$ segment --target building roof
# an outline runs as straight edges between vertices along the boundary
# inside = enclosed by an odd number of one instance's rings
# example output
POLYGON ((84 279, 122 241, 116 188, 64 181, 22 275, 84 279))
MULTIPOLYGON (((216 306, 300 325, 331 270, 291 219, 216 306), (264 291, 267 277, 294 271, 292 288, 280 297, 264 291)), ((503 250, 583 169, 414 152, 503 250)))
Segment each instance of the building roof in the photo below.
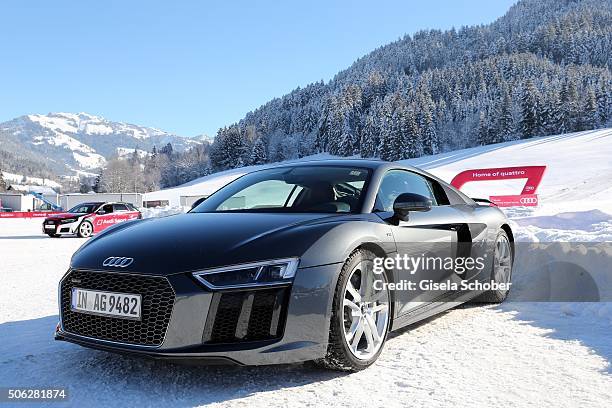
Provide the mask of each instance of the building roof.
POLYGON ((40 194, 57 194, 57 192, 50 187, 46 186, 31 185, 21 184, 10 184, 7 189, 9 191, 13 191, 23 193, 27 193, 34 192, 40 194))

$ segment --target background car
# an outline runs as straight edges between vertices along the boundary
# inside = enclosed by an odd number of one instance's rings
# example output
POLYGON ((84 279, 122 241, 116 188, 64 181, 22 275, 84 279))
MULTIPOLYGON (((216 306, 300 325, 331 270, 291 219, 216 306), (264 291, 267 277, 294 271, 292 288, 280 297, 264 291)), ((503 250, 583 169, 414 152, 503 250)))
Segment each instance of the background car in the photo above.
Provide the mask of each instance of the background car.
POLYGON ((510 282, 513 258, 512 233, 504 214, 495 206, 482 206, 444 182, 416 168, 374 160, 327 160, 283 165, 246 174, 219 190, 186 214, 162 218, 152 218, 118 226, 88 241, 74 254, 69 270, 60 283, 60 319, 55 338, 99 349, 184 361, 197 359, 259 365, 314 360, 329 368, 354 371, 367 367, 377 359, 390 332, 480 296, 497 303, 504 300, 508 291, 421 290, 415 292, 391 291, 388 285, 376 287, 374 283, 398 283, 405 280, 438 282, 472 280, 510 282), (483 267, 468 274, 454 269, 404 270, 393 267, 376 276, 372 267, 376 259, 398 255, 417 256, 424 254, 455 259, 468 256, 483 257, 483 267))
POLYGON ((43 223, 43 232, 51 237, 59 237, 63 235, 78 235, 79 237, 86 238, 102 231, 110 226, 129 220, 142 218, 141 212, 130 203, 114 202, 90 202, 80 204, 76 206, 64 213, 56 214, 50 216, 45 219, 43 223))

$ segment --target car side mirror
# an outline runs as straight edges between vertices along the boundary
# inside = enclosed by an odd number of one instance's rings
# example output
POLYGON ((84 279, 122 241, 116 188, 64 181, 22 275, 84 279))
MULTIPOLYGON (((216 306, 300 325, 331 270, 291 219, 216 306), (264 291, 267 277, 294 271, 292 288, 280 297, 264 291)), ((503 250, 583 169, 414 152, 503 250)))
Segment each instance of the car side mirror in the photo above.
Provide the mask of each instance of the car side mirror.
POLYGON ((106 211, 102 210, 100 210, 95 213, 98 215, 102 215, 106 214, 106 211))
POLYGON ((393 205, 394 216, 398 219, 404 221, 408 220, 409 212, 413 211, 425 212, 431 210, 433 203, 431 199, 422 195, 413 193, 403 193, 396 198, 393 205))

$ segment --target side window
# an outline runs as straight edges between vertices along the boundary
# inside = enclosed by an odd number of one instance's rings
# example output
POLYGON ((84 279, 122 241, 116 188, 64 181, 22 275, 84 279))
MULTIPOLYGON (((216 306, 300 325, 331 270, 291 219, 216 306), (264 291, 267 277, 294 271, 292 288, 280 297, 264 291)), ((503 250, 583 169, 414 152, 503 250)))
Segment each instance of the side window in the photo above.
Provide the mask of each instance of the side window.
POLYGON ((433 205, 438 205, 430 183, 431 182, 418 174, 403 170, 391 170, 385 174, 377 194, 377 209, 383 211, 393 211, 393 203, 398 196, 403 193, 416 193, 432 199, 433 205))
POLYGON ((124 204, 114 204, 113 207, 115 212, 118 211, 128 211, 128 209, 126 205, 124 204))
POLYGON ((112 204, 107 204, 102 207, 102 209, 106 214, 111 213, 113 212, 113 208, 112 204))
POLYGON ((428 179, 428 181, 435 197, 435 201, 437 202, 437 205, 450 205, 450 202, 448 197, 444 189, 440 183, 434 180, 430 179, 428 179))

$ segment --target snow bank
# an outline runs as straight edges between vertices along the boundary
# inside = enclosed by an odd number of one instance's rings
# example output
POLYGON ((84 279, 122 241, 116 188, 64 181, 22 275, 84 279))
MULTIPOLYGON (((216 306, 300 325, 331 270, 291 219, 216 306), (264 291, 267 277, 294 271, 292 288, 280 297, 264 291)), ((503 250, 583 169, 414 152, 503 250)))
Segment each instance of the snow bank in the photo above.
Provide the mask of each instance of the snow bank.
MULTIPOLYGON (((563 212, 597 209, 612 215, 612 186, 609 181, 612 176, 612 129, 602 129, 575 133, 550 136, 483 146, 404 161, 409 164, 422 168, 449 182, 458 173, 468 169, 534 165, 546 165, 547 168, 537 193, 540 197, 541 205, 533 211, 535 215, 553 215, 563 212)), ((505 193, 518 194, 525 181, 519 180, 506 180, 491 182, 470 182, 461 189, 470 196, 485 197, 492 195, 501 195, 505 193)))
POLYGON ((175 207, 167 206, 168 207, 145 208, 139 208, 144 218, 163 217, 168 216, 185 213, 189 210, 189 207, 173 206, 175 207))

